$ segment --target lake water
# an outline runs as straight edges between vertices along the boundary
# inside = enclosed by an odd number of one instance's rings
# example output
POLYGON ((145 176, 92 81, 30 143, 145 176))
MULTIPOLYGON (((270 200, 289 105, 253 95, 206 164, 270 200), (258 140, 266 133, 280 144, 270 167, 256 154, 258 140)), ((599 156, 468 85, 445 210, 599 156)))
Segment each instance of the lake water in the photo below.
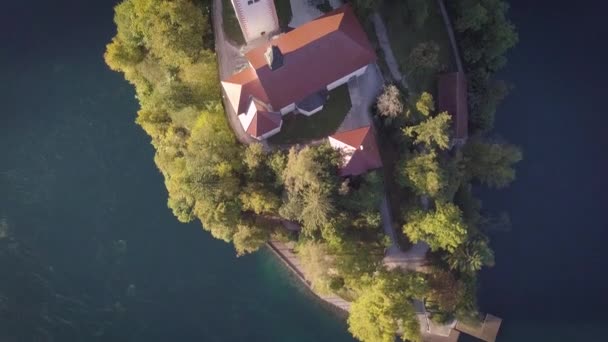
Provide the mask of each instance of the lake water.
MULTIPOLYGON (((14 231, 20 231, 59 278, 57 291, 67 291, 101 308, 121 303, 132 315, 99 341, 352 341, 343 321, 323 308, 301 288, 267 251, 237 259, 230 245, 214 240, 196 224, 180 225, 166 208, 166 195, 161 176, 153 164, 153 150, 142 130, 133 123, 137 106, 131 86, 105 67, 102 58, 104 47, 114 33, 111 10, 116 1, 55 1, 9 2, 0 13, 0 147, 0 218, 5 218, 14 231), (120 256, 109 256, 120 246, 120 256)), ((520 29, 521 41, 502 76, 517 86, 498 114, 497 132, 523 148, 526 160, 519 165, 517 182, 508 190, 482 193, 486 208, 511 212, 513 231, 493 236, 498 266, 482 273, 480 300, 483 309, 505 318, 499 342, 553 341, 608 341, 601 330, 606 319, 608 258, 601 252, 608 237, 608 220, 604 213, 608 199, 606 110, 603 104, 606 52, 602 11, 582 4, 513 0, 512 17, 520 29)))

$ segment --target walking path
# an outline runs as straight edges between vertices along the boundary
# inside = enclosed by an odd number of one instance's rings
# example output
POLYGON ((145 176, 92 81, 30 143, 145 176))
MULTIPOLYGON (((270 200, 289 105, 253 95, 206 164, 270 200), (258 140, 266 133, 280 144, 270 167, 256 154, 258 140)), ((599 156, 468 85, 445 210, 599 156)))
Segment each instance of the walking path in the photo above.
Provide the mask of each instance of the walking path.
POLYGON ((460 72, 464 72, 460 54, 451 22, 445 6, 444 0, 437 0, 443 19, 445 25, 447 30, 450 42, 452 48, 458 71, 460 72))
POLYGON ((376 10, 371 16, 372 23, 373 23, 377 38, 381 48, 383 51, 385 60, 387 64, 392 77, 394 81, 401 84, 404 88, 408 89, 407 80, 403 76, 400 71, 399 65, 394 55, 388 36, 387 30, 385 25, 379 13, 376 10))
MULTIPOLYGON (((214 0, 213 7, 213 21, 215 41, 215 49, 218 60, 218 65, 220 80, 224 79, 232 75, 241 66, 248 63, 240 52, 238 48, 229 43, 225 36, 223 28, 222 5, 222 0, 214 0)), ((226 115, 229 123, 238 141, 244 144, 250 144, 257 140, 245 132, 236 114, 228 102, 222 88, 222 96, 226 115)))
POLYGON ((369 64, 363 75, 349 80, 348 87, 351 103, 351 108, 341 124, 338 128, 337 132, 345 131, 367 126, 372 124, 371 116, 371 107, 382 90, 384 81, 380 72, 376 64, 369 64))
POLYGON ((429 247, 426 243, 420 242, 416 244, 406 252, 402 251, 398 245, 396 236, 386 194, 381 203, 380 211, 382 219, 382 223, 385 234, 389 237, 392 243, 386 252, 382 263, 388 268, 393 269, 398 267, 404 270, 421 271, 426 264, 426 253, 429 247))

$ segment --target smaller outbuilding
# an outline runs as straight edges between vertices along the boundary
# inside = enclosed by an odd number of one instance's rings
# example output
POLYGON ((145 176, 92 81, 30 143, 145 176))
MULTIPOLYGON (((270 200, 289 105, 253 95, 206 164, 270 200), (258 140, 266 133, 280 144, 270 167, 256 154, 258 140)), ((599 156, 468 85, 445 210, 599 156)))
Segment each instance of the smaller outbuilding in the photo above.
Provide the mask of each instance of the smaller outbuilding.
POLYGON ((332 147, 341 151, 343 158, 340 170, 340 176, 355 176, 363 174, 371 170, 383 167, 380 155, 373 132, 370 126, 365 126, 360 128, 336 133, 328 138, 332 147))
POLYGON ((238 116, 238 117, 245 131, 253 137, 260 140, 265 139, 279 132, 282 125, 282 117, 281 113, 272 111, 267 105, 262 102, 252 98, 248 111, 238 116))
POLYGON ((467 81, 464 72, 455 72, 440 75, 438 85, 438 110, 441 112, 446 111, 452 116, 453 136, 453 145, 460 145, 464 143, 468 137, 468 100, 467 81))

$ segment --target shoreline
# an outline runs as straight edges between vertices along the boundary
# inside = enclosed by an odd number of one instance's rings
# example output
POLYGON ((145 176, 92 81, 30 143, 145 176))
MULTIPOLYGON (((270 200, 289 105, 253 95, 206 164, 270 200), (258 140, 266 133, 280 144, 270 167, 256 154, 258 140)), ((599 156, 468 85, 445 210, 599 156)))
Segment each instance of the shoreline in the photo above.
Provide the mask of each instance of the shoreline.
POLYGON ((274 241, 270 241, 266 244, 272 255, 274 255, 297 279, 300 284, 310 293, 315 297, 318 302, 333 312, 346 319, 348 315, 348 310, 351 303, 336 295, 322 295, 315 292, 311 286, 310 282, 305 277, 303 271, 299 265, 299 261, 297 257, 285 243, 276 240, 274 241))

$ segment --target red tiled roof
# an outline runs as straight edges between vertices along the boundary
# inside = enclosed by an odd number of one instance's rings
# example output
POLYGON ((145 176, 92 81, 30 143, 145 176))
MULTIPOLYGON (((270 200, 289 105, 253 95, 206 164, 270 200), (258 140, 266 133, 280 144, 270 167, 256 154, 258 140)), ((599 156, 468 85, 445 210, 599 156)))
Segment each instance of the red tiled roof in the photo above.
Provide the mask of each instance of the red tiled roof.
POLYGON ((255 137, 260 137, 265 134, 277 128, 281 125, 282 117, 280 113, 264 111, 257 111, 252 120, 246 132, 255 137))
POLYGON ((274 39, 267 43, 248 52, 246 56, 253 68, 238 74, 248 72, 246 76, 232 77, 225 81, 231 83, 252 83, 252 74, 258 77, 259 81, 250 87, 259 93, 263 93, 266 99, 253 95, 270 104, 277 110, 296 102, 324 88, 331 83, 375 61, 376 57, 374 51, 350 6, 346 5, 341 7, 274 39), (263 55, 271 44, 279 47, 283 56, 283 65, 275 70, 270 69, 263 55))
POLYGON ((246 111, 252 97, 256 98, 267 103, 268 103, 269 99, 256 74, 252 68, 248 67, 240 72, 233 75, 224 81, 222 83, 226 91, 231 104, 237 115, 246 111), (235 95, 235 99, 231 99, 231 95, 235 95), (235 89, 228 89, 233 87, 235 89))
POLYGON ((454 137, 457 139, 465 139, 468 135, 468 124, 467 83, 465 74, 462 72, 454 72, 452 73, 444 74, 439 77, 438 94, 438 108, 440 112, 447 111, 452 117, 454 132, 454 137))
POLYGON ((350 158, 340 170, 340 176, 353 176, 363 174, 370 170, 382 167, 382 163, 375 137, 370 126, 367 126, 356 129, 337 133, 330 137, 350 146, 354 149, 350 158))

